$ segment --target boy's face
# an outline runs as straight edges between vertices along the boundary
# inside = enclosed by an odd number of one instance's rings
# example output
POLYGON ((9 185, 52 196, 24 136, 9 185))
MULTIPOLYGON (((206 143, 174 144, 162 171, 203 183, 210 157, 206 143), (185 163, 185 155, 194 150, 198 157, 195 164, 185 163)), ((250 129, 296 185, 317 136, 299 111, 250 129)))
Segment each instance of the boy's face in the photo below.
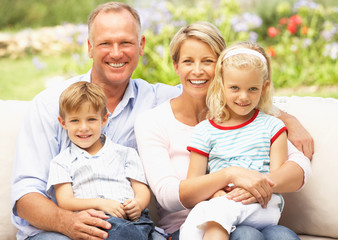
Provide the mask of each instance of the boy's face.
POLYGON ((101 140, 100 142, 101 129, 106 123, 108 118, 108 114, 102 118, 101 114, 100 112, 96 112, 92 106, 89 102, 85 102, 79 109, 78 111, 67 112, 65 115, 65 120, 60 117, 58 119, 62 127, 68 131, 68 135, 71 141, 79 147, 85 150, 90 154, 93 155, 101 149, 102 145, 101 140))

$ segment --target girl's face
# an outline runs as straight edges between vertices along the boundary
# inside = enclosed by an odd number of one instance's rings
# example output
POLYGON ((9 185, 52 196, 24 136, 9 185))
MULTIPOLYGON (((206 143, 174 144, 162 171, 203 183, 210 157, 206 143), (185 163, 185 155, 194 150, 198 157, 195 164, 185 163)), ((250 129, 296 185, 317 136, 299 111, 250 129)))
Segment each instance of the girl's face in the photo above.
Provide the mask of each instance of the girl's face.
POLYGON ((262 74, 253 69, 248 68, 246 69, 239 69, 231 67, 226 67, 223 72, 223 75, 225 91, 225 97, 227 108, 230 112, 231 118, 239 118, 244 119, 251 116, 257 106, 264 91, 268 83, 267 80, 264 84, 263 81, 262 74))
POLYGON ((211 81, 212 81, 214 77, 214 73, 217 60, 217 56, 212 50, 209 45, 205 43, 200 40, 193 38, 191 38, 184 41, 181 46, 180 51, 179 58, 178 62, 173 62, 175 71, 179 77, 183 87, 183 94, 187 94, 194 97, 206 98, 207 90, 211 81))

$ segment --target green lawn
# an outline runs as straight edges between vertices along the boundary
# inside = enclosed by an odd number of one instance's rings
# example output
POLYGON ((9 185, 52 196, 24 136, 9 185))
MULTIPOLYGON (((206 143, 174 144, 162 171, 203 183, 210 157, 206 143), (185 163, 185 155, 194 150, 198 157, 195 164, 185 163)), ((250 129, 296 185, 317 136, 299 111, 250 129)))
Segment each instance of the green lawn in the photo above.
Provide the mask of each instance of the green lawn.
POLYGON ((30 100, 39 92, 46 88, 48 80, 52 80, 57 77, 61 77, 68 78, 76 73, 71 68, 70 64, 75 64, 70 61, 71 57, 67 56, 54 56, 52 57, 40 56, 37 58, 29 57, 21 59, 0 59, 0 99, 7 100, 30 100), (40 63, 40 68, 35 67, 40 63), (32 61, 39 62, 34 64, 32 61))

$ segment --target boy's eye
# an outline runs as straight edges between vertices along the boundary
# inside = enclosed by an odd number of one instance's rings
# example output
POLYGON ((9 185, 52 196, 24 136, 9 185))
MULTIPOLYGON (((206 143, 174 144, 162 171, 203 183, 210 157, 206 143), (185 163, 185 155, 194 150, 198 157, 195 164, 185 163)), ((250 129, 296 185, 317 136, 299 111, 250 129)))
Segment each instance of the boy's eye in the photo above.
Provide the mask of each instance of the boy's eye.
POLYGON ((78 122, 78 120, 77 119, 73 119, 69 121, 73 123, 78 122))
POLYGON ((259 89, 256 87, 252 87, 248 90, 253 91, 257 91, 259 89))
POLYGON ((89 121, 96 121, 96 118, 89 118, 89 121))

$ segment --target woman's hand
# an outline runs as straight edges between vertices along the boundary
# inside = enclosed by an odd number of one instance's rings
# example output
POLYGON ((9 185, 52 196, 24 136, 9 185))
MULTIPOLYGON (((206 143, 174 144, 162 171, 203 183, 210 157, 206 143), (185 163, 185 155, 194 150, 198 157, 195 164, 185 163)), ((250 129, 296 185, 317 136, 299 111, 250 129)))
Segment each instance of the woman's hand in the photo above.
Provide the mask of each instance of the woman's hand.
POLYGON ((265 208, 270 200, 272 195, 272 188, 275 184, 266 176, 256 171, 233 166, 228 168, 222 169, 229 172, 226 174, 231 174, 231 178, 235 186, 245 189, 252 194, 260 205, 265 208))

